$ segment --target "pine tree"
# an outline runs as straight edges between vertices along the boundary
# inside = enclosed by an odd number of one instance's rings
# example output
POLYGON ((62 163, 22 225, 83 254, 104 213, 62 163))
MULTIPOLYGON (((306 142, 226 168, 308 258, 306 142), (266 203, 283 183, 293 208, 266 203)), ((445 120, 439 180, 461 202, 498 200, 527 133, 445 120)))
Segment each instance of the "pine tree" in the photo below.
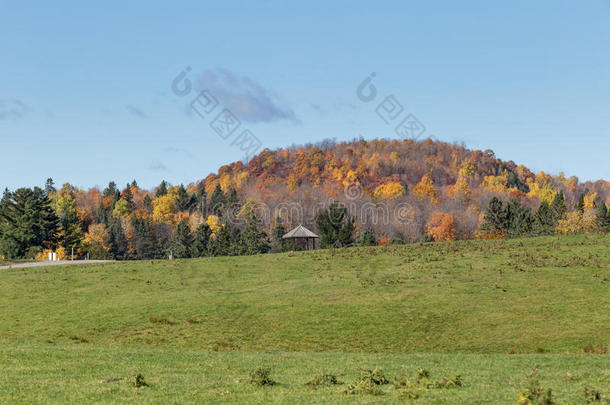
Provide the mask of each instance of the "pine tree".
POLYGON ((59 220, 45 191, 36 186, 34 189, 22 188, 12 193, 6 191, 2 201, 2 208, 0 212, 0 231, 1 236, 0 243, 0 253, 8 258, 23 258, 30 249, 40 250, 56 247, 59 220))
POLYGON ((233 235, 232 228, 229 223, 224 223, 221 227, 216 233, 215 237, 211 239, 208 245, 209 247, 209 251, 212 256, 227 256, 231 254, 232 237, 233 235))
POLYGON ((576 203, 574 209, 579 211, 582 213, 584 213, 585 203, 585 193, 580 193, 580 194, 576 203))
POLYGON ((489 202, 488 207, 484 216, 484 221, 481 228, 482 230, 494 232, 499 232, 507 230, 507 223, 506 212, 503 207, 503 203, 496 197, 493 197, 489 202))
POLYGON ((112 182, 109 182, 108 186, 103 192, 103 197, 110 197, 110 196, 114 197, 118 191, 116 187, 116 183, 114 181, 110 181, 112 182))
POLYGON ((236 190, 232 187, 230 187, 224 197, 225 206, 227 207, 231 207, 238 202, 238 198, 236 190))
POLYGON ((210 208, 211 212, 215 215, 220 216, 223 210, 224 194, 220 186, 221 185, 216 185, 216 186, 210 198, 210 208))
POLYGON ((149 194, 146 194, 143 200, 143 203, 144 207, 148 212, 152 212, 153 208, 152 200, 149 194))
POLYGON ((168 184, 164 179, 157 188, 155 194, 155 195, 157 198, 163 196, 167 194, 168 190, 168 184))
POLYGON ((356 241, 357 246, 374 246, 376 243, 376 241, 373 230, 369 228, 366 228, 361 232, 356 241))
POLYGON ((56 191, 56 190, 54 186, 54 182, 52 178, 48 178, 46 181, 44 190, 46 195, 49 196, 56 191))
POLYGON ((211 234, 211 228, 205 223, 198 226, 195 231, 193 236, 191 252, 191 257, 203 257, 208 255, 208 245, 210 240, 211 234))
POLYGON ((151 259, 155 258, 156 250, 156 246, 155 239, 150 220, 146 219, 138 219, 134 213, 131 220, 134 230, 133 245, 137 260, 138 259, 151 259))
POLYGON ((556 193, 551 205, 551 208, 554 215, 555 221, 559 220, 564 218, 567 212, 567 206, 563 192, 559 191, 561 192, 556 193))
POLYGON ((191 252, 192 238, 189 227, 185 220, 181 220, 176 226, 170 240, 170 252, 173 257, 178 258, 186 258, 190 257, 191 252))
POLYGON ((202 214, 203 217, 207 217, 207 194, 205 190, 205 182, 200 182, 197 187, 195 195, 196 201, 196 208, 198 212, 202 214))
POLYGON ((506 219, 507 229, 508 236, 513 237, 525 236, 531 233, 533 220, 530 208, 524 205, 517 199, 511 199, 505 208, 505 213, 504 215, 506 219))
POLYGON ((251 255, 263 253, 267 253, 270 248, 267 235, 264 231, 260 229, 260 224, 258 219, 255 215, 251 215, 241 236, 243 242, 244 254, 251 255))
POLYGON ((112 258, 116 260, 122 260, 127 259, 127 242, 126 237, 121 224, 120 220, 114 219, 110 225, 110 253, 112 258))
POLYGON ((131 189, 131 187, 128 183, 125 189, 122 194, 122 199, 126 201, 128 205, 130 212, 133 208, 133 195, 131 189))
POLYGON ((598 230, 601 232, 610 232, 607 221, 610 217, 609 216, 609 212, 605 204, 602 200, 598 205, 596 213, 597 222, 598 230))
POLYGON ((286 230, 282 223, 281 218, 278 217, 276 220, 276 226, 273 228, 272 233, 271 252, 280 252, 284 251, 285 245, 285 241, 282 237, 286 234, 286 230))
POLYGON ((348 213, 346 207, 340 205, 336 202, 333 202, 328 209, 321 212, 317 215, 316 220, 317 225, 322 237, 321 248, 338 247, 344 247, 349 246, 353 243, 354 223, 354 219, 348 213))
POLYGON ((188 210, 190 199, 189 201, 189 196, 184 186, 184 185, 181 184, 178 188, 176 200, 176 206, 179 211, 181 211, 188 210))
POLYGON ((532 228, 534 235, 538 236, 547 235, 553 235, 557 222, 555 215, 551 207, 546 201, 542 201, 534 217, 532 228))

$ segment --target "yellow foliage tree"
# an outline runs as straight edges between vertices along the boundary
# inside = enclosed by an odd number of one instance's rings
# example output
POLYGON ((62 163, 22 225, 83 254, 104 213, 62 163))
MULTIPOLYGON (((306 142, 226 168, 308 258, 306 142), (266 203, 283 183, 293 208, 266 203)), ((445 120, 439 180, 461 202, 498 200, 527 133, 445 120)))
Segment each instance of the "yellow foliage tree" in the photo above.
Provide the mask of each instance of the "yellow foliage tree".
POLYGON ((377 187, 373 195, 378 198, 395 198, 404 195, 405 191, 404 187, 398 182, 391 181, 377 187))
POLYGON ((174 215, 176 212, 176 201, 175 194, 170 194, 168 191, 168 194, 161 196, 157 198, 153 201, 153 221, 156 223, 164 223, 173 224, 175 219, 174 215))
POLYGON ((485 176, 484 181, 484 187, 489 190, 495 192, 504 193, 509 191, 507 187, 508 180, 507 176, 485 176))
POLYGON ((467 179, 472 177, 473 176, 475 172, 475 168, 473 163, 469 159, 462 164, 462 165, 459 172, 459 177, 462 177, 467 179))
POLYGON ((415 186, 413 190, 413 194, 418 198, 423 200, 428 198, 432 203, 438 204, 437 193, 434 183, 430 174, 425 174, 419 183, 415 186))
POLYGON ((560 219, 557 224, 556 229, 557 233, 566 235, 569 234, 592 233, 597 230, 597 223, 596 210, 593 208, 585 209, 584 213, 577 210, 568 213, 565 219, 560 219))
POLYGON ((557 192, 555 185, 552 182, 552 176, 549 175, 541 171, 537 176, 535 180, 531 178, 527 180, 527 184, 530 190, 527 196, 530 197, 537 197, 541 201, 545 201, 549 204, 551 204, 557 192))
POLYGON ((467 201, 470 199, 471 195, 470 189, 466 177, 460 175, 454 185, 449 188, 450 194, 453 198, 462 200, 467 201))
POLYGON ((218 216, 214 215, 209 215, 206 222, 207 224, 210 228, 212 232, 211 237, 215 237, 216 233, 221 229, 222 225, 218 216))
POLYGON ((84 251, 88 253, 90 259, 107 259, 110 248, 110 235, 104 224, 91 224, 83 240, 83 245, 84 251))
POLYGON ((598 194, 593 191, 591 191, 585 195, 584 200, 584 208, 587 209, 594 209, 595 207, 596 202, 598 198, 598 194))

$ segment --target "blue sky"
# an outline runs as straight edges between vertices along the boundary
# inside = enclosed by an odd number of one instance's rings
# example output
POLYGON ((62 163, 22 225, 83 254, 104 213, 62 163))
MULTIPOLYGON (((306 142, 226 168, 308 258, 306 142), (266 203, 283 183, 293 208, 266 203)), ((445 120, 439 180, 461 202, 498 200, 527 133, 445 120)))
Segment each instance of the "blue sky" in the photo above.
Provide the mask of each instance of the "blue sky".
POLYGON ((240 129, 249 129, 265 147, 274 148, 326 139, 398 137, 374 112, 382 98, 392 95, 426 126, 426 134, 448 142, 463 142, 468 148, 493 149, 498 157, 556 174, 562 171, 583 180, 610 179, 610 0, 561 1, 395 1, 322 1, 292 2, 260 1, 166 2, 58 2, 0 1, 0 187, 41 186, 47 177, 84 187, 103 186, 112 180, 122 185, 135 178, 141 186, 152 187, 164 179, 176 184, 199 180, 222 165, 244 157, 231 138, 224 140, 210 127, 211 116, 202 118, 188 109, 198 90, 207 88, 242 121, 240 129), (373 71, 379 96, 374 102, 364 103, 356 97, 356 87, 373 71), (172 80, 188 66, 193 89, 186 97, 172 92, 172 80))

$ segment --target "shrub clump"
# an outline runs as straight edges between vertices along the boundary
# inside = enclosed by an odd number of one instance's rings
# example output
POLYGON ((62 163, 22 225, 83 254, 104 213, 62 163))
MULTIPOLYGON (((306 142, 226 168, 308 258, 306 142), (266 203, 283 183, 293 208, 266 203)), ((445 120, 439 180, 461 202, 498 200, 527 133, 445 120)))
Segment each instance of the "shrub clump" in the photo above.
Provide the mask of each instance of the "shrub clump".
POLYGON ((262 367, 260 367, 250 372, 249 376, 246 380, 248 383, 259 386, 272 386, 278 383, 271 378, 271 369, 262 367))
POLYGON ((322 374, 317 376, 316 376, 310 381, 306 385, 311 386, 309 387, 316 388, 322 386, 329 386, 342 384, 340 383, 336 375, 330 374, 322 374))
POLYGON ((584 390, 585 403, 592 403, 601 401, 602 397, 601 393, 597 390, 590 387, 585 387, 584 390))
POLYGON ((135 378, 135 383, 134 383, 136 388, 148 387, 149 385, 145 380, 143 375, 141 374, 137 374, 135 378))
POLYGON ((526 383, 525 387, 520 390, 518 403, 522 404, 533 405, 553 405, 554 403, 552 400, 552 393, 551 389, 543 389, 540 385, 539 381, 535 377, 530 377, 526 383))
POLYGON ((345 394, 351 394, 349 395, 360 394, 381 395, 384 393, 379 386, 389 384, 389 380, 386 378, 382 369, 377 367, 373 370, 363 370, 361 378, 359 380, 348 385, 344 391, 345 394))

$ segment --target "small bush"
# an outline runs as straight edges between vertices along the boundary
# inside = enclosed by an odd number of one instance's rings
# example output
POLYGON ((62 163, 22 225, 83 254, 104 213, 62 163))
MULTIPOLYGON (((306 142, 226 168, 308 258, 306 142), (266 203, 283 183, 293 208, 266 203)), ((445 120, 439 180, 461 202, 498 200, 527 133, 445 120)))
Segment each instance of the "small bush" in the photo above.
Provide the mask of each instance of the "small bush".
POLYGON ((338 385, 342 383, 338 381, 338 377, 332 374, 323 374, 321 375, 315 376, 313 379, 306 384, 314 388, 321 386, 327 386, 338 385))
POLYGON ((357 395, 366 394, 378 396, 379 395, 383 395, 383 391, 380 389, 379 385, 374 383, 368 379, 364 379, 360 381, 358 381, 348 385, 344 391, 345 394, 352 395, 357 395))
POLYGON ((555 402, 552 401, 552 394, 551 389, 543 389, 540 385, 539 381, 535 378, 531 377, 526 383, 525 387, 520 390, 518 403, 522 404, 533 405, 551 405, 555 402))
POLYGON ((373 370, 363 370, 362 380, 368 380, 372 383, 376 385, 382 385, 389 384, 389 380, 386 378, 382 369, 377 367, 373 370))
POLYGON ((425 369, 421 368, 416 370, 414 379, 410 380, 407 376, 404 370, 395 383, 396 388, 405 388, 411 390, 417 390, 421 389, 425 390, 432 389, 461 388, 463 384, 460 374, 456 374, 449 378, 444 377, 439 381, 435 381, 430 378, 430 372, 425 369))
POLYGON ((601 401, 602 396, 600 392, 590 387, 585 387, 584 390, 585 403, 592 403, 601 401))
POLYGON ((174 325, 176 324, 176 322, 172 321, 165 317, 159 317, 152 315, 149 316, 149 321, 154 324, 174 325))
POLYGON ((461 379, 461 375, 457 374, 456 374, 449 378, 443 377, 441 381, 437 382, 437 388, 457 388, 462 387, 463 384, 461 379))
POLYGON ((250 372, 249 376, 246 380, 248 383, 259 386, 272 386, 278 384, 270 377, 271 369, 262 367, 260 367, 250 372))
POLYGON ((383 393, 379 386, 389 384, 388 378, 387 380, 382 369, 377 367, 373 370, 366 369, 362 371, 361 379, 348 385, 344 391, 345 394, 351 394, 349 395, 359 394, 382 395, 383 393))
POLYGON ((143 375, 141 374, 137 374, 135 378, 135 387, 137 388, 148 387, 149 385, 145 380, 143 375))

